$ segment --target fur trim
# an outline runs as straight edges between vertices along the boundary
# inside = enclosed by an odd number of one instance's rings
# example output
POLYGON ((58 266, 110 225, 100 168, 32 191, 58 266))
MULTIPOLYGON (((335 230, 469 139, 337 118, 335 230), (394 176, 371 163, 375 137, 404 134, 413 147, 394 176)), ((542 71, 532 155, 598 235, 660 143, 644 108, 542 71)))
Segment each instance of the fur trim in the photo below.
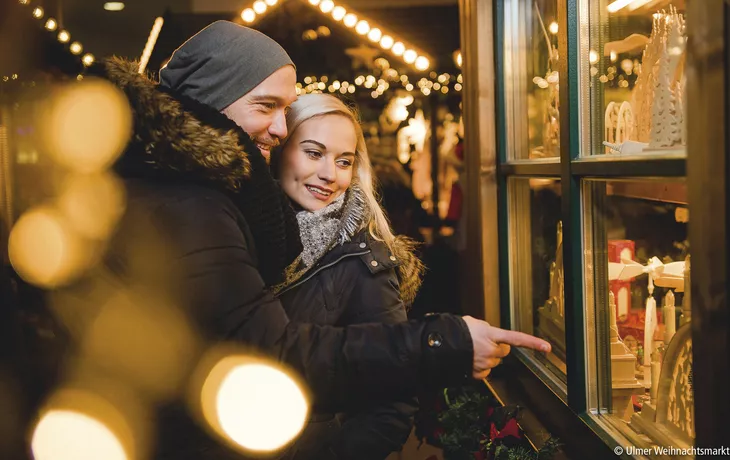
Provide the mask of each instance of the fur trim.
POLYGON ((425 271, 425 266, 416 254, 417 242, 405 236, 396 236, 390 248, 393 254, 400 262, 398 270, 401 298, 407 308, 410 308, 415 299, 422 282, 422 278, 425 271))
POLYGON ((101 61, 102 67, 96 71, 117 86, 129 100, 134 120, 134 134, 131 142, 137 146, 129 150, 143 152, 143 161, 156 169, 192 173, 203 179, 223 183, 228 189, 236 189, 242 180, 250 175, 251 169, 248 156, 244 148, 246 139, 240 139, 242 131, 234 129, 217 129, 204 122, 181 103, 179 99, 166 92, 149 76, 138 73, 138 64, 116 57, 101 61))

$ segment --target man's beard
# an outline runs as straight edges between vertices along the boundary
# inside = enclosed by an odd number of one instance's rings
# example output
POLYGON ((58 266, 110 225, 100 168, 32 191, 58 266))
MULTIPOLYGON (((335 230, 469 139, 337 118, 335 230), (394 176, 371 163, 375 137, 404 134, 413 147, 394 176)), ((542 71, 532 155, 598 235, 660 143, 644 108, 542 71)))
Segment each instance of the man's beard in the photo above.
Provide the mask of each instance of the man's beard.
POLYGON ((252 141, 255 143, 268 163, 270 159, 271 150, 279 145, 280 141, 278 138, 272 137, 259 137, 251 136, 252 141))

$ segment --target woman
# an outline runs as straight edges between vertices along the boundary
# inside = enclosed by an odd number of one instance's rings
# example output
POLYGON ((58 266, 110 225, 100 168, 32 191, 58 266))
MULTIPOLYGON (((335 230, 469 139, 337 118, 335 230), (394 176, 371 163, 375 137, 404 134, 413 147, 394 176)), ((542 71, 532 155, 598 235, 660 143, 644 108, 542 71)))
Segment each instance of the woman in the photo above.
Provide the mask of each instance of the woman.
MULTIPOLYGON (((304 251, 286 271, 286 281, 275 288, 291 320, 336 326, 373 322, 397 323, 407 320, 405 306, 412 302, 418 288, 423 267, 412 251, 413 245, 407 238, 394 236, 375 195, 372 172, 361 128, 354 112, 337 98, 323 94, 302 95, 292 106, 287 118, 288 136, 280 152, 272 157, 272 168, 277 174, 282 188, 295 205, 304 251)), ((409 435, 417 405, 415 398, 360 408, 357 394, 352 394, 349 414, 317 414, 303 435, 288 454, 293 460, 330 458, 374 460, 384 459, 391 452, 400 449, 409 435)))

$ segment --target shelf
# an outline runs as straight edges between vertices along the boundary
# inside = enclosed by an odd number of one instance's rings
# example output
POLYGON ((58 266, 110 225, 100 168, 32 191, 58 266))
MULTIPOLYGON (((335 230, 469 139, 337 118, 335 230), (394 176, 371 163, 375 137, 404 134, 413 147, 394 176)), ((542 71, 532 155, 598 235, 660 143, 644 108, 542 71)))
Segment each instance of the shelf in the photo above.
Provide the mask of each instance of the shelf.
POLYGON ((685 182, 634 181, 613 180, 607 184, 607 195, 620 196, 624 197, 656 201, 660 202, 687 205, 687 186, 685 182))

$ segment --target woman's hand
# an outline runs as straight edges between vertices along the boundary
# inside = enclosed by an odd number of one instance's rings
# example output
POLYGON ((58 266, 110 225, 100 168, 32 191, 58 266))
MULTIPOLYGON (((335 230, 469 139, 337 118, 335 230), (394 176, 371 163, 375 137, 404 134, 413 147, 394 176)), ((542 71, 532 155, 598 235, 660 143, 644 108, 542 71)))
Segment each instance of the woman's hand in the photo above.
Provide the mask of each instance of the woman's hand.
POLYGON ((548 353, 551 349, 551 345, 546 341, 525 333, 503 329, 495 327, 484 321, 468 316, 463 317, 471 335, 474 347, 473 370, 473 377, 480 380, 486 378, 494 367, 500 364, 502 359, 509 354, 512 346, 528 348, 548 353))

